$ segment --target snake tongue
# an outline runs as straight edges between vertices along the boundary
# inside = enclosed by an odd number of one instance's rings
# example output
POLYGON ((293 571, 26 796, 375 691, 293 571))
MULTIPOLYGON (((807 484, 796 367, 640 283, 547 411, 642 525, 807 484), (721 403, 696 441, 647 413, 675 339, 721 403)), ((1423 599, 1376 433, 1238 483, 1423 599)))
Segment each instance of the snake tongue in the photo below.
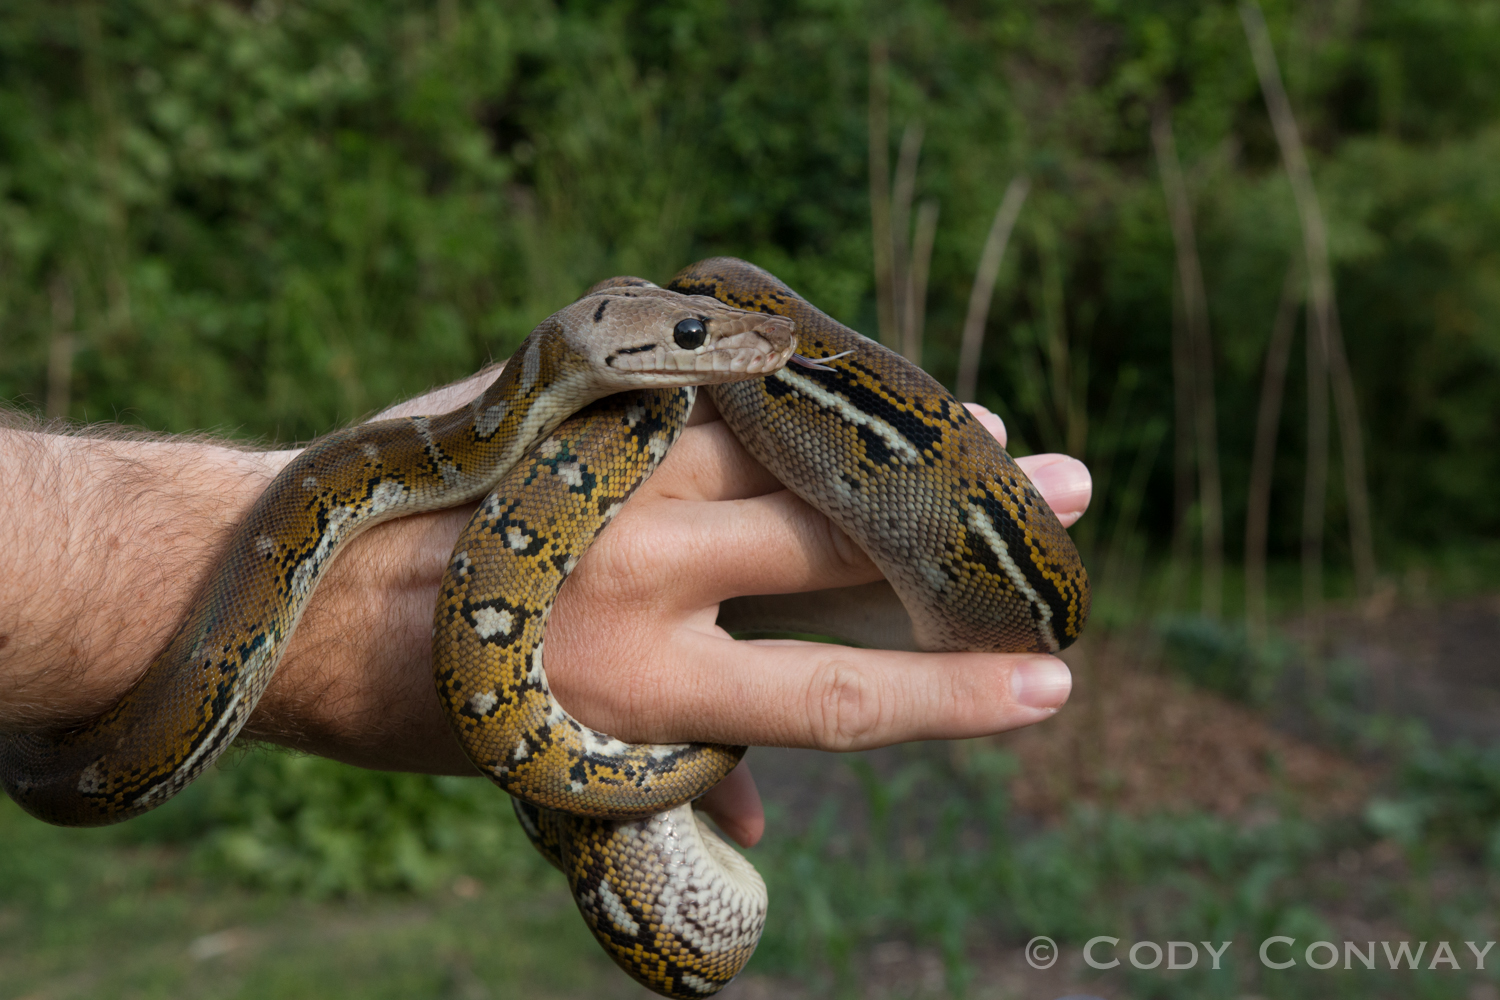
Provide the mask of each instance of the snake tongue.
POLYGON ((836 371, 824 363, 834 361, 854 353, 853 349, 834 355, 819 359, 811 359, 795 353, 791 355, 789 362, 809 369, 821 371, 836 371))

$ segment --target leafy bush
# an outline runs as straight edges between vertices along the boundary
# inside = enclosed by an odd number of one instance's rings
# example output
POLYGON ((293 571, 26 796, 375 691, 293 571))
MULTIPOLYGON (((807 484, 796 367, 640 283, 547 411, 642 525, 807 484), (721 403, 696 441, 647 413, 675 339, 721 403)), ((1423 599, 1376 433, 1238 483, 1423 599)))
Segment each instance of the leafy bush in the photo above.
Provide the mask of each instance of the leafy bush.
POLYGON ((1477 747, 1464 742, 1442 747, 1429 740, 1401 761, 1395 795, 1373 799, 1366 810, 1366 819, 1373 830, 1409 846, 1431 845, 1454 847, 1500 870, 1500 747, 1477 747))
POLYGON ((1156 629, 1166 660, 1175 670, 1200 687, 1239 701, 1261 704, 1269 697, 1290 652, 1280 639, 1258 645, 1252 643, 1243 625, 1196 616, 1168 616, 1157 622, 1156 629))
MULTIPOLYGON (((1174 522, 1170 447, 1157 448, 1171 423, 1174 256, 1147 125, 1152 104, 1171 103, 1193 193, 1214 342, 1228 539, 1239 536, 1262 363, 1284 271, 1300 247, 1296 219, 1234 4, 1023 2, 976 8, 930 0, 822 5, 599 2, 425 3, 14 0, 0 8, 0 397, 42 405, 57 336, 75 347, 68 414, 180 430, 218 427, 249 436, 304 438, 510 351, 535 322, 608 273, 642 273, 658 281, 695 257, 727 251, 766 264, 841 319, 872 332, 875 320, 867 186, 869 41, 891 41, 891 157, 907 124, 926 126, 915 190, 941 204, 931 275, 925 358, 938 377, 951 380, 975 264, 1006 183, 1020 171, 1033 178, 992 311, 979 400, 1005 412, 1018 451, 1074 447, 1097 468, 1094 509, 1076 532, 1086 547, 1109 542, 1104 525, 1165 540, 1174 522)), ((1329 6, 1265 3, 1319 182, 1367 436, 1376 528, 1386 546, 1493 537, 1500 528, 1499 458, 1486 442, 1500 415, 1495 253, 1500 230, 1497 23, 1484 4, 1371 0, 1350 17, 1329 6)), ((1294 354, 1275 476, 1272 551, 1295 552, 1298 520, 1281 514, 1300 495, 1304 418, 1298 350, 1294 354)))
POLYGON ((264 749, 233 756, 162 808, 118 828, 123 841, 171 843, 188 846, 199 871, 251 885, 317 897, 384 891, 425 891, 458 875, 520 877, 545 868, 513 818, 508 796, 483 779, 369 772, 326 760, 264 749))

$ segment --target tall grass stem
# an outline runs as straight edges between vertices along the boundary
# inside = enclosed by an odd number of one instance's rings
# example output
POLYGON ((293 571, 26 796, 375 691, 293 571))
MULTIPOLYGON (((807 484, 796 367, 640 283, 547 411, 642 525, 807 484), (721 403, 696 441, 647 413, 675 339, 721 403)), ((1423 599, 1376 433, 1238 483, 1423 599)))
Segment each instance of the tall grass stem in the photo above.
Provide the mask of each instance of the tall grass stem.
POLYGON ((1222 614, 1223 574, 1223 504, 1218 446, 1212 346, 1206 294, 1193 223, 1190 198, 1175 145, 1169 110, 1157 105, 1152 114, 1151 135, 1166 200, 1175 249, 1186 340, 1184 351, 1187 362, 1179 369, 1189 383, 1180 398, 1186 402, 1194 440, 1202 539, 1201 608, 1205 617, 1216 619, 1222 614))
POLYGON ((902 354, 914 364, 921 365, 925 318, 925 309, 928 281, 939 212, 939 203, 934 199, 926 199, 918 207, 912 242, 910 262, 906 272, 902 354))
POLYGON ((1280 425, 1286 375, 1299 307, 1303 297, 1303 277, 1300 259, 1295 258, 1288 266, 1266 355, 1257 419, 1248 489, 1244 557, 1246 620, 1251 640, 1258 646, 1267 638, 1267 600, 1266 567, 1270 501, 1278 430, 1280 425))
POLYGON ((919 121, 913 121, 903 129, 891 193, 891 241, 893 314, 897 330, 888 346, 904 351, 910 308, 910 278, 913 259, 912 210, 915 194, 917 171, 926 127, 919 121))
POLYGON ((873 252, 879 333, 880 341, 888 347, 898 347, 897 316, 895 306, 889 153, 889 51, 885 40, 877 37, 869 43, 869 102, 868 106, 869 180, 873 252))
POLYGON ((984 333, 1000 268, 1010 237, 1030 189, 1031 181, 1024 175, 1017 175, 1009 183, 993 220, 977 266, 963 329, 957 378, 955 387, 958 398, 967 401, 976 400, 977 379, 984 333))
POLYGON ((1242 0, 1239 9, 1263 94, 1295 200, 1303 235, 1308 269, 1309 295, 1315 335, 1321 342, 1320 351, 1331 376, 1339 423, 1349 527, 1357 590, 1363 598, 1372 594, 1376 567, 1369 510, 1369 496, 1356 394, 1338 323, 1330 263, 1326 227, 1299 130, 1281 76, 1276 56, 1261 8, 1254 0, 1242 0))

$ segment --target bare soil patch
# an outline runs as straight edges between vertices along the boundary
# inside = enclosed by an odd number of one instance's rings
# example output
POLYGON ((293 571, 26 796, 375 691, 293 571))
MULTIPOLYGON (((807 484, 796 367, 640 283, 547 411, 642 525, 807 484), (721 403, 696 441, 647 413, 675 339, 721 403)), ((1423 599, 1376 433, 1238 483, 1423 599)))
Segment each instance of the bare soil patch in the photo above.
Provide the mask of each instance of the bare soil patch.
POLYGON ((1291 808, 1319 817, 1352 811, 1362 804, 1374 780, 1371 770, 1329 750, 1276 730, 1263 715, 1148 667, 1136 652, 1143 643, 1119 634, 1088 641, 1063 655, 1075 673, 1074 695, 1055 719, 992 740, 1018 755, 1023 766, 1011 789, 1018 808, 1042 819, 1056 818, 1076 803, 1087 802, 1133 814, 1198 809, 1226 817, 1249 817, 1258 812, 1291 808))

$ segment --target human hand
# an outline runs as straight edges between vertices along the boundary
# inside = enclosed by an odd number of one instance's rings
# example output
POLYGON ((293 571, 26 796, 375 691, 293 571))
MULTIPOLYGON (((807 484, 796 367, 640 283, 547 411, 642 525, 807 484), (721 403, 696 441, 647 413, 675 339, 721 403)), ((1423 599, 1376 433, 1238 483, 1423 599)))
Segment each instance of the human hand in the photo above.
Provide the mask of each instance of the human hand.
MULTIPOLYGON (((706 741, 849 751, 920 739, 959 739, 998 732, 1046 719, 1068 698, 1071 682, 1067 667, 1055 657, 1030 654, 934 653, 900 652, 781 640, 734 640, 716 624, 720 600, 742 595, 803 592, 868 583, 882 578, 869 558, 825 517, 796 497, 747 454, 704 396, 683 438, 589 551, 559 595, 547 632, 548 679, 560 702, 588 725, 632 742, 706 741)), ((1084 464, 1062 455, 1037 455, 1018 462, 1066 525, 1076 522, 1088 505, 1092 486, 1084 464)), ((753 780, 744 764, 698 802, 734 840, 748 846, 760 838, 765 821, 753 780)), ((971 407, 984 427, 1005 443, 1004 423, 983 408, 971 407)))
MULTIPOLYGON (((573 715, 592 728, 635 742, 707 741, 854 751, 914 739, 957 739, 999 732, 1045 719, 1067 700, 1071 682, 1067 667, 1055 657, 1028 654, 914 653, 767 640, 736 641, 715 624, 719 601, 737 595, 815 590, 878 581, 880 571, 840 530, 788 491, 745 452, 702 395, 689 427, 659 468, 590 549, 562 590, 547 627, 547 671, 552 690, 573 715)), ((338 713, 311 744, 290 733, 258 728, 261 735, 364 765, 472 773, 442 721, 430 679, 429 624, 437 588, 455 541, 472 508, 391 521, 355 541, 319 591, 331 608, 384 605, 383 623, 352 624, 344 641, 360 644, 367 627, 385 632, 385 640, 368 649, 381 665, 354 692, 347 686, 361 675, 325 669, 322 684, 290 683, 289 691, 324 691, 321 705, 369 708, 338 713)), ((1066 526, 1077 520, 1089 503, 1091 484, 1083 463, 1061 455, 1038 455, 1019 462, 1066 526)), ((765 829, 760 799, 743 764, 698 803, 737 842, 753 845, 765 829)), ((477 378, 385 411, 385 417, 453 408, 481 390, 488 380, 477 378)), ((317 647, 328 620, 311 606, 298 640, 317 647)), ((293 664, 338 663, 339 657, 293 649, 283 671, 307 669, 293 664)), ((976 408, 980 422, 1004 444, 1006 431, 997 416, 976 408)))

